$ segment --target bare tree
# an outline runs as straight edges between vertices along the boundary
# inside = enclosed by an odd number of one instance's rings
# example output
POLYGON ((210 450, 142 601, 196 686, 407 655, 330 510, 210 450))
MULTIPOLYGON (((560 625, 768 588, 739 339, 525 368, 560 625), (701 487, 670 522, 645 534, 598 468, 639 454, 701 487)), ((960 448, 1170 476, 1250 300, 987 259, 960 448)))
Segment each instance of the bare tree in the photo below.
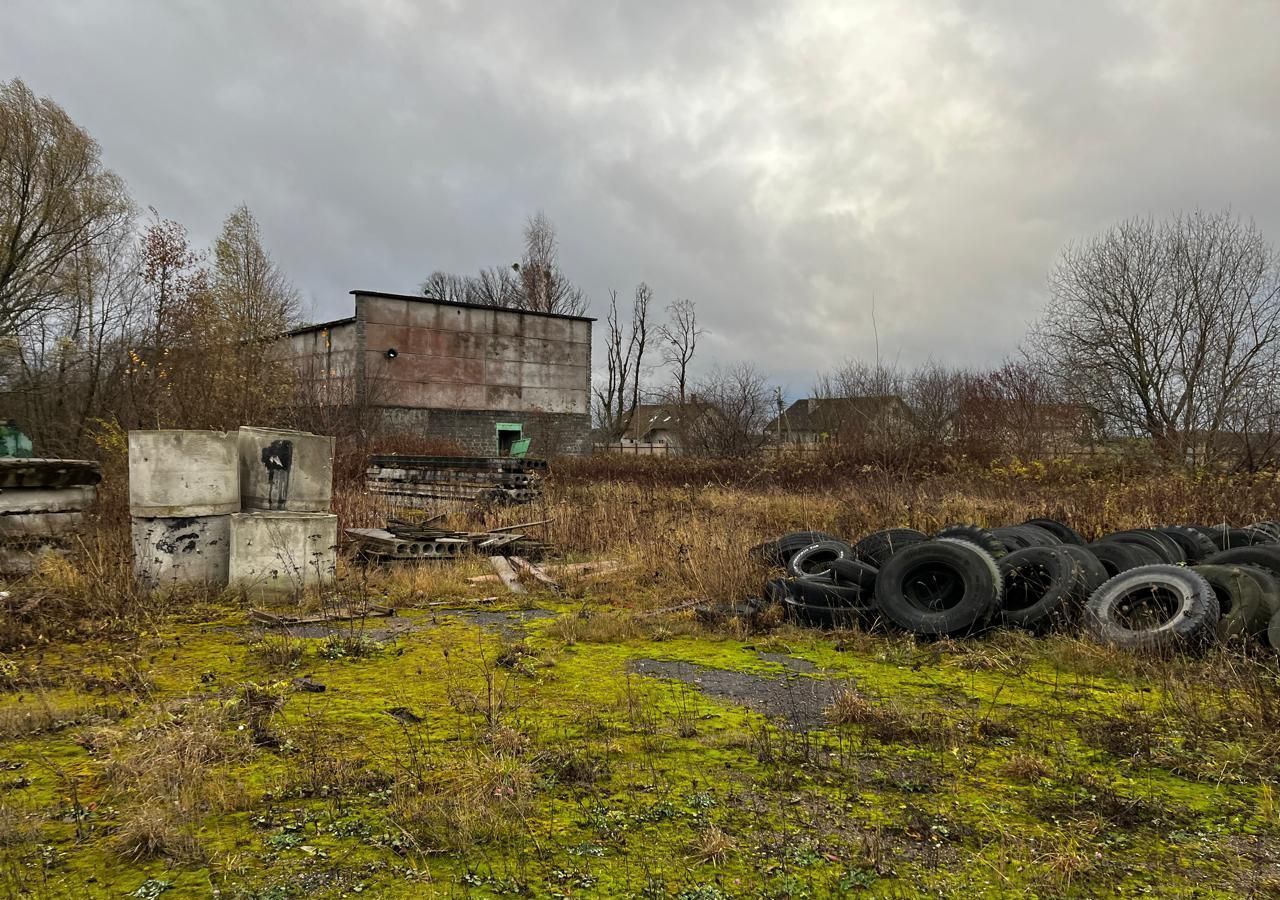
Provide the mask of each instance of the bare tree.
POLYGON ((1062 392, 1097 412, 1112 430, 1148 437, 1166 457, 1193 462, 1213 462, 1229 434, 1238 434, 1260 407, 1273 407, 1280 366, 1280 279, 1276 253, 1253 224, 1243 222, 1231 212, 1196 212, 1160 223, 1148 218, 1126 221, 1093 240, 1066 248, 1051 278, 1052 303, 1033 333, 1031 347, 1058 377, 1062 392))
POLYGON ((648 309, 652 296, 652 290, 643 281, 635 290, 629 321, 625 321, 619 309, 617 291, 610 290, 610 304, 606 317, 605 347, 606 355, 606 369, 604 381, 593 389, 595 397, 595 418, 597 427, 611 439, 619 438, 628 428, 640 400, 646 350, 650 337, 648 309))
POLYGON ((694 356, 699 338, 704 333, 697 323, 695 302, 687 299, 679 299, 666 307, 668 321, 658 326, 658 335, 662 342, 662 354, 664 363, 669 367, 679 404, 683 406, 686 402, 686 391, 689 366, 694 356))
POLYGON ((64 275, 73 258, 119 229, 131 217, 131 207, 122 181, 102 166, 98 144, 49 98, 37 98, 21 80, 0 83, 0 334, 12 334, 31 318, 65 301, 64 275))
POLYGON ((709 456, 732 457, 749 455, 760 450, 765 441, 764 428, 769 418, 771 393, 761 372, 748 362, 727 368, 715 367, 695 385, 691 393, 691 403, 699 408, 696 415, 688 415, 682 439, 688 451, 709 456))
POLYGON ((527 220, 525 228, 525 250, 522 260, 516 265, 523 287, 523 308, 532 310, 570 315, 582 315, 586 311, 587 299, 581 290, 571 283, 560 269, 558 256, 559 250, 558 238, 555 227, 541 210, 527 220))
POLYGON ((568 315, 585 315, 589 301, 583 291, 572 283, 560 268, 558 238, 554 226, 544 213, 538 212, 527 220, 524 232, 525 246, 521 260, 508 267, 492 267, 481 270, 476 276, 464 276, 438 271, 431 274, 420 286, 423 294, 434 299, 568 315))

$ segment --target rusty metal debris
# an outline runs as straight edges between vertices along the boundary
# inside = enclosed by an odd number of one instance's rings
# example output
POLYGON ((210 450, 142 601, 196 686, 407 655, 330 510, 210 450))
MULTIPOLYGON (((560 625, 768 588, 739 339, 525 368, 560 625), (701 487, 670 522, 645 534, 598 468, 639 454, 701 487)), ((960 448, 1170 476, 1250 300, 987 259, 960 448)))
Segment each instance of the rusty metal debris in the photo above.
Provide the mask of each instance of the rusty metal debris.
POLYGON ((514 457, 465 457, 376 455, 370 457, 366 474, 366 486, 370 492, 391 497, 404 506, 424 506, 431 501, 456 500, 506 504, 531 503, 542 495, 540 479, 547 467, 546 460, 514 457))

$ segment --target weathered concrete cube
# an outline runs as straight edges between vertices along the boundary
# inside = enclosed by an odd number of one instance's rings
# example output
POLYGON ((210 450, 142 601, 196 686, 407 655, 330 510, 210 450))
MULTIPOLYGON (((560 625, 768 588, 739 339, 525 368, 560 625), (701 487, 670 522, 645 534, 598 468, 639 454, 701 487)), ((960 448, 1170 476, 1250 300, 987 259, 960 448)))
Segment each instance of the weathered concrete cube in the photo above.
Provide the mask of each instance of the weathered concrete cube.
POLYGON ((306 432, 241 426, 238 433, 239 465, 239 480, 242 509, 305 512, 328 512, 332 498, 334 438, 306 432))
POLYGON ((337 516, 332 514, 277 511, 253 511, 231 515, 230 583, 252 597, 284 597, 301 594, 309 588, 331 583, 336 577, 337 547, 337 516))
POLYGON ((135 575, 145 587, 152 589, 179 584, 206 584, 219 588, 225 587, 228 580, 230 544, 230 515, 164 518, 133 517, 132 532, 135 575))
POLYGON ((187 430, 131 431, 128 437, 130 509, 133 515, 147 517, 195 517, 223 515, 239 511, 240 506, 239 471, 236 433, 187 430))

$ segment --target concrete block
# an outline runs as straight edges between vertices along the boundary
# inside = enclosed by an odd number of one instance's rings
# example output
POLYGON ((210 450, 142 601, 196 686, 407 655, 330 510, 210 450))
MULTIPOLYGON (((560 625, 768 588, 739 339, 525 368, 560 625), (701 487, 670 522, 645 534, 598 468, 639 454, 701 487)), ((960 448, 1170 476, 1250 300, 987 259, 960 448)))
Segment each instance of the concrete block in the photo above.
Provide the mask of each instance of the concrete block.
POLYGON ((65 557, 70 553, 69 548, 57 542, 44 542, 33 544, 25 543, 10 545, 0 545, 0 574, 8 576, 23 576, 33 574, 39 567, 43 556, 50 555, 65 557))
POLYGON ((239 510, 240 504, 238 448, 235 433, 183 430, 131 431, 128 438, 130 508, 133 515, 148 517, 183 517, 225 515, 239 510))
POLYGON ((242 426, 238 431, 239 477, 242 509, 295 511, 300 512, 328 512, 332 497, 334 438, 305 432, 242 426))
POLYGON ((583 367, 526 362, 521 364, 520 384, 527 388, 542 388, 566 390, 580 389, 584 383, 587 370, 583 367))
POLYGON ((132 536, 135 575, 144 586, 151 589, 180 584, 206 584, 219 588, 225 587, 228 581, 230 542, 230 515, 202 517, 160 518, 133 517, 132 522, 132 536))
POLYGON ((232 515, 229 572, 229 582, 251 597, 292 596, 311 588, 332 583, 336 576, 337 546, 337 516, 333 514, 254 511, 232 515))
POLYGON ((78 511, 58 512, 17 513, 0 515, 0 537, 7 539, 63 535, 73 533, 79 529, 83 521, 83 513, 78 511))
POLYGON ((7 489, 0 493, 0 513, 9 514, 15 513, 66 512, 82 511, 90 507, 96 498, 96 487, 89 485, 76 486, 56 489, 21 488, 7 489))

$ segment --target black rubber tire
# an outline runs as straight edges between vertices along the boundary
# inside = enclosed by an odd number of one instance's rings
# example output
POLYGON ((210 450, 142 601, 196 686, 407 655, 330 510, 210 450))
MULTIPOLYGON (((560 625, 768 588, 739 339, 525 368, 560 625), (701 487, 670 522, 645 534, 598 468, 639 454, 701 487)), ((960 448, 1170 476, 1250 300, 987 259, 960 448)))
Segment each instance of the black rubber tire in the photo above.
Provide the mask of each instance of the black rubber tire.
POLYGON ((1262 521, 1251 524, 1248 529, 1257 531, 1261 531, 1269 535, 1275 541, 1280 542, 1280 522, 1270 521, 1262 521))
POLYGON ((773 542, 776 548, 775 559, 775 564, 785 568, 793 555, 807 547, 822 541, 833 540, 840 540, 836 536, 816 531, 803 531, 784 534, 773 542))
POLYGON ((1259 567, 1269 572, 1276 578, 1280 578, 1280 546, 1268 545, 1258 545, 1256 546, 1240 547, 1218 552, 1204 559, 1205 564, 1220 565, 1249 565, 1259 567))
POLYGON ((1153 530, 1165 535, 1179 545, 1185 560, 1190 565, 1194 565, 1213 553, 1216 549, 1212 540, 1201 531, 1187 526, 1164 526, 1153 530))
POLYGON ((879 569, 897 552, 908 546, 927 541, 928 537, 917 530, 905 528, 893 528, 876 532, 866 536, 853 545, 854 558, 864 561, 879 569))
POLYGON ((1217 552, 1271 543, 1268 539, 1265 532, 1257 532, 1241 528, 1232 528, 1225 526, 1211 526, 1204 529, 1213 542, 1217 552))
POLYGON ((1008 552, 1012 552, 1034 546, 1053 546, 1061 543, 1056 537, 1044 529, 1036 526, 1021 525, 1019 526, 1008 526, 992 529, 992 533, 1004 544, 1008 552))
POLYGON ((1131 569, 1146 565, 1159 563, 1160 559, 1150 550, 1136 544, 1100 541, 1087 546, 1111 577, 1131 569))
POLYGON ((1268 617, 1280 611, 1280 579, 1266 569, 1253 565, 1238 565, 1240 570, 1257 582, 1262 593, 1262 598, 1268 609, 1268 617))
POLYGON ((1272 649, 1280 649, 1280 612, 1278 612, 1271 617, 1266 635, 1266 642, 1272 649))
POLYGON ((989 530, 985 529, 973 524, 953 524, 945 527, 934 535, 935 539, 951 538, 969 541, 985 551, 997 560, 1006 555, 1008 551, 1003 542, 989 530))
POLYGON ((801 598, 789 596, 783 601, 786 617, 800 625, 827 629, 851 627, 859 623, 863 616, 862 611, 857 608, 805 603, 801 598))
POLYGON ((789 594, 795 599, 805 604, 816 606, 824 605, 838 607, 865 609, 870 606, 870 597, 856 587, 840 585, 825 577, 817 576, 792 579, 789 587, 789 594))
POLYGON ((1028 520, 1022 524, 1026 526, 1034 526, 1046 531, 1055 536, 1060 543, 1085 547, 1086 543, 1079 533, 1061 521, 1047 518, 1037 518, 1028 520))
POLYGON ((788 560, 786 568, 791 576, 798 577, 822 574, 828 571, 832 561, 851 557, 853 553, 852 547, 845 542, 837 540, 824 540, 810 545, 797 552, 788 560))
POLYGON ((1003 583, 1003 592, 1000 618, 1004 624, 1038 633, 1042 633, 1071 619, 1081 592, 1084 577, 1080 563, 1061 547, 1031 547, 1011 553, 999 562, 1003 583))
POLYGON ((781 603, 791 596, 790 581, 784 578, 769 579, 765 584, 762 594, 765 601, 771 603, 781 603))
POLYGON ((1111 576, 1094 553, 1090 547, 1070 544, 1063 544, 1059 549, 1067 553, 1074 558, 1080 568, 1076 597, 1080 606, 1084 604, 1096 589, 1108 580, 1111 576))
POLYGON ((1180 546, 1170 537, 1161 533, 1146 529, 1135 529, 1113 533, 1105 536, 1101 540, 1105 542, 1117 542, 1138 544, 1146 547, 1156 554, 1159 562, 1171 564, 1179 564, 1186 561, 1180 546))
POLYGON ((1179 651, 1193 653, 1201 651, 1214 642, 1219 614, 1218 600, 1208 582, 1194 570, 1180 566, 1161 564, 1141 567, 1124 572, 1110 579, 1092 595, 1086 606, 1085 624, 1090 634, 1100 643, 1131 650, 1155 653, 1179 651), (1129 616, 1136 611, 1146 611, 1151 618, 1151 622, 1129 621, 1129 616))
POLYGON ((1240 640, 1259 636, 1266 629, 1271 617, 1270 608, 1264 600, 1259 583, 1240 567, 1217 565, 1201 565, 1194 568, 1211 586, 1219 602, 1219 619, 1216 630, 1221 641, 1240 640))
POLYGON ((837 584, 857 587, 870 596, 874 591, 878 570, 873 566, 867 563, 856 559, 844 558, 832 562, 828 574, 837 584))
POLYGON ((978 546, 959 540, 917 542, 895 554, 878 573, 874 604, 886 620, 909 632, 930 636, 958 635, 975 631, 985 626, 999 608, 1002 586, 993 571, 999 572, 995 562, 978 546))

